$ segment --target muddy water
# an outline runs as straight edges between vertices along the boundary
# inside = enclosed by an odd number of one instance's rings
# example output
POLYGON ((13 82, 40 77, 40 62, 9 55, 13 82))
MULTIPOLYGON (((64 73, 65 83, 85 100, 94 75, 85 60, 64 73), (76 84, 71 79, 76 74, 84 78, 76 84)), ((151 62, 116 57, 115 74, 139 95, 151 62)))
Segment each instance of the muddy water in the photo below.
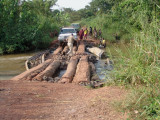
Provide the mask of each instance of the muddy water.
POLYGON ((7 80, 25 71, 25 61, 35 53, 27 53, 25 54, 18 54, 8 55, 4 55, 0 56, 0 80, 7 80))
MULTIPOLYGON (((25 63, 26 59, 27 59, 35 54, 36 53, 27 53, 25 54, 21 54, 5 55, 0 56, 0 80, 7 80, 25 71, 25 63)), ((117 53, 117 49, 119 49, 124 53, 128 54, 129 49, 130 49, 129 45, 123 44, 109 44, 111 45, 107 45, 106 49, 104 49, 107 53, 107 55, 111 57, 111 60, 116 61, 116 58, 121 56, 117 53)), ((109 77, 110 71, 111 73, 113 69, 113 65, 109 66, 106 66, 105 64, 105 60, 101 59, 103 60, 99 60, 97 64, 96 62, 96 67, 97 73, 100 79, 105 79, 109 77)), ((62 71, 59 76, 60 78, 64 73, 65 71, 62 71)))
POLYGON ((99 59, 95 65, 96 69, 96 72, 100 80, 105 80, 109 79, 110 74, 112 71, 114 67, 113 68, 113 64, 109 64, 109 65, 106 64, 106 60, 104 59, 99 59))
POLYGON ((122 53, 127 55, 126 56, 130 53, 129 52, 132 48, 127 44, 123 44, 117 43, 119 44, 111 44, 107 45, 105 49, 103 47, 102 49, 107 53, 105 54, 109 57, 110 61, 109 64, 106 64, 106 59, 99 59, 97 63, 95 64, 96 68, 96 72, 100 79, 101 80, 107 81, 107 80, 111 79, 110 76, 110 75, 114 70, 114 62, 116 65, 117 61, 118 63, 117 58, 122 56, 118 53, 120 52, 124 52, 122 53))

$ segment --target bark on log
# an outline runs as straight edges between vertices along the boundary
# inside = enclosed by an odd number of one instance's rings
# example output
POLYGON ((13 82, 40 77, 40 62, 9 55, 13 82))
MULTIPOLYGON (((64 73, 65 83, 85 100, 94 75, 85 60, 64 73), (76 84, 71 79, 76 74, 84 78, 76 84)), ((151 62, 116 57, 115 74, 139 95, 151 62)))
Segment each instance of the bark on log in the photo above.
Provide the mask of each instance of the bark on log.
POLYGON ((64 47, 60 46, 54 51, 53 55, 56 55, 62 52, 63 48, 64 47))
POLYGON ((72 57, 67 67, 67 69, 65 73, 62 77, 60 81, 58 82, 61 83, 71 83, 76 72, 76 70, 78 62, 78 57, 74 56, 76 57, 72 57))
POLYGON ((62 52, 63 55, 67 54, 67 53, 69 49, 68 45, 67 47, 66 45, 62 52))
POLYGON ((77 48, 75 45, 73 48, 73 54, 76 54, 77 48))
POLYGON ((77 55, 82 54, 86 53, 85 52, 85 46, 83 42, 81 42, 76 53, 77 55))
POLYGON ((42 81, 43 81, 43 77, 46 76, 47 77, 51 77, 55 74, 57 70, 60 66, 60 61, 56 60, 57 61, 54 61, 42 72, 35 77, 34 76, 33 80, 42 81))
POLYGON ((24 72, 19 75, 12 78, 11 80, 22 80, 23 78, 23 80, 27 78, 29 76, 34 73, 38 74, 38 71, 45 69, 51 62, 53 60, 49 59, 48 60, 43 63, 42 63, 35 67, 31 69, 29 69, 29 70, 24 72))
POLYGON ((90 80, 90 66, 88 62, 88 56, 82 56, 77 66, 77 68, 75 76, 73 80, 74 83, 87 82, 91 81, 90 80))

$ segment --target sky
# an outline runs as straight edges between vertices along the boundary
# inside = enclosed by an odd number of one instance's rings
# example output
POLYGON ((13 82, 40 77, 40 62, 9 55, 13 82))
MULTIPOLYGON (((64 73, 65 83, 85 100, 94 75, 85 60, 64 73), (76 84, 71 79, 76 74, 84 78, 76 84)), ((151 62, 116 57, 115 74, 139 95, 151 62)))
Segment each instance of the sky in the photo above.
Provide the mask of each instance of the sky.
MULTIPOLYGON (((61 8, 59 9, 64 8, 72 8, 74 10, 78 10, 84 8, 85 8, 85 6, 89 4, 92 0, 58 0, 56 4, 61 8)), ((57 9, 59 8, 54 6, 54 7, 52 8, 57 9)))

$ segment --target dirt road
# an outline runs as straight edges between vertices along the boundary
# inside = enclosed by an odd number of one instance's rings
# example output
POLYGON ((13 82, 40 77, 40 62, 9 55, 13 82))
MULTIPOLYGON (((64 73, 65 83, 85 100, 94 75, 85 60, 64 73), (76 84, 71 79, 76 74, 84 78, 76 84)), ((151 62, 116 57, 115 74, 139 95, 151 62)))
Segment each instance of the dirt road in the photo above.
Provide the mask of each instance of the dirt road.
POLYGON ((118 87, 105 87, 97 89, 91 89, 77 85, 73 84, 68 84, 48 83, 44 82, 10 81, 0 81, 0 120, 124 120, 128 117, 123 113, 119 112, 113 107, 114 101, 118 101, 124 99, 127 92, 125 90, 118 87))

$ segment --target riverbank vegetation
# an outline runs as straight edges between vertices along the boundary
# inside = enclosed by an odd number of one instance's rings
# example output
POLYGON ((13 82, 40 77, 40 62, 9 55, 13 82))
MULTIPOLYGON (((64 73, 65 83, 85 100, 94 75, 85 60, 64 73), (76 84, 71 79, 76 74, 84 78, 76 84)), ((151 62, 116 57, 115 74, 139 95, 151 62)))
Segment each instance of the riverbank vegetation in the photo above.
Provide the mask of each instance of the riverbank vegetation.
POLYGON ((83 25, 95 27, 102 30, 103 37, 107 40, 111 42, 116 42, 118 37, 121 43, 129 43, 132 49, 128 49, 127 54, 122 52, 120 49, 116 48, 117 52, 118 52, 119 56, 116 61, 118 61, 115 65, 115 69, 113 73, 113 84, 124 85, 132 89, 133 91, 129 98, 121 103, 121 108, 131 113, 130 116, 133 119, 143 119, 156 120, 160 119, 160 38, 159 40, 160 33, 159 28, 160 24, 159 19, 160 21, 160 5, 158 1, 144 0, 136 1, 138 0, 120 0, 116 1, 110 0, 92 0, 90 6, 86 6, 84 10, 84 15, 87 15, 88 12, 92 12, 91 16, 81 16, 81 20, 83 25))
POLYGON ((51 41, 53 41, 53 38, 56 32, 59 32, 60 27, 64 25, 67 25, 69 22, 67 14, 63 13, 58 10, 56 11, 52 11, 51 7, 56 4, 56 0, 30 0, 26 1, 16 0, 1 0, 0 3, 0 27, 1 25, 0 34, 0 54, 25 52, 27 51, 39 49, 43 49, 48 47, 51 41))

